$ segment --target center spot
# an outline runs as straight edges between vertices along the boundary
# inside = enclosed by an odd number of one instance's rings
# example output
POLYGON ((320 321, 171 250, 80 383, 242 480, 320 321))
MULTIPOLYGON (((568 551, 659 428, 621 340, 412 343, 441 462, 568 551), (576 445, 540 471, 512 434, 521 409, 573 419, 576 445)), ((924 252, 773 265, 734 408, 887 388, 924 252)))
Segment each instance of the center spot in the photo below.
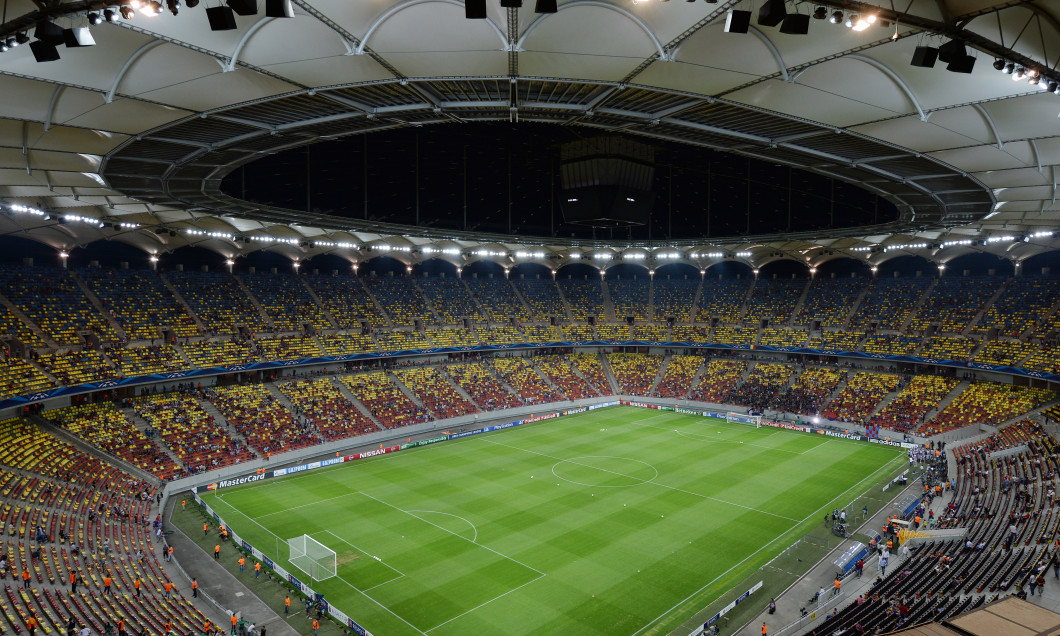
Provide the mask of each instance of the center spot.
POLYGON ((640 460, 610 456, 581 456, 557 462, 552 468, 553 474, 560 479, 579 485, 595 487, 628 487, 652 481, 658 476, 658 471, 651 465, 640 460))

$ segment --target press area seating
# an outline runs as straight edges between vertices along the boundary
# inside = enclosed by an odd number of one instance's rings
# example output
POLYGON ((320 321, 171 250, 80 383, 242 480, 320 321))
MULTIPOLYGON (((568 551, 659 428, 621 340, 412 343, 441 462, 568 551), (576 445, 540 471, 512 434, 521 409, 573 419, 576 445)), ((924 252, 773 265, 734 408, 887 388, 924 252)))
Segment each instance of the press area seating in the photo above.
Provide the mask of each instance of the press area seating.
POLYGON ((131 340, 146 340, 162 343, 162 328, 170 329, 175 336, 183 338, 197 336, 200 332, 194 320, 164 284, 158 274, 151 270, 105 269, 91 267, 78 269, 76 273, 99 299, 105 309, 109 311, 131 340))

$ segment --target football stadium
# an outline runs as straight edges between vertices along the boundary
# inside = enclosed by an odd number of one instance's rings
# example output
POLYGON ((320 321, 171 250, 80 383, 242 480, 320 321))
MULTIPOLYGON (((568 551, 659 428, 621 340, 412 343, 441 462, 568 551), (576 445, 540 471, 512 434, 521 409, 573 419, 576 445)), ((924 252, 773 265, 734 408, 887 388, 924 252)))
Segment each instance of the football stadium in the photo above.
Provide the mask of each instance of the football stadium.
POLYGON ((985 636, 1060 633, 1060 1, 512 0, 3 0, 0 43, 0 483, 0 632, 29 636, 429 636, 567 634, 592 636, 825 635, 985 636))

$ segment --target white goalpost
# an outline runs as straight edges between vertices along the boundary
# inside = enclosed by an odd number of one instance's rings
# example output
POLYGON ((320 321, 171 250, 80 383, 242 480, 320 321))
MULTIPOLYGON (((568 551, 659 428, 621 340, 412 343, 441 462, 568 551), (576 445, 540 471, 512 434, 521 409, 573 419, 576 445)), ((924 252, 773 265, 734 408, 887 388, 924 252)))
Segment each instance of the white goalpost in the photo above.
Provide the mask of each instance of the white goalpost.
POLYGON ((288 539, 290 563, 316 581, 322 580, 336 576, 337 553, 308 535, 288 539))
POLYGON ((761 421, 762 417, 759 415, 750 415, 734 412, 727 412, 725 415, 725 421, 751 425, 761 429, 761 421))

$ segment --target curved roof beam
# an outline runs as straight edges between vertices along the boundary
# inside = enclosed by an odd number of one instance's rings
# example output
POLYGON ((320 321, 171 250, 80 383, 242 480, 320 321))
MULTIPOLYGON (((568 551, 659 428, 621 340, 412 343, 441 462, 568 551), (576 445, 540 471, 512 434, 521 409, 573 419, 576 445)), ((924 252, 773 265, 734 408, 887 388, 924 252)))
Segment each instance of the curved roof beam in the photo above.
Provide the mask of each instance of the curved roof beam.
POLYGON ((890 78, 903 92, 914 106, 918 114, 921 121, 927 121, 929 114, 924 111, 917 97, 909 85, 896 73, 891 68, 875 59, 870 57, 858 54, 848 54, 838 59, 853 59, 866 63, 880 71, 890 78))
POLYGON ((121 82, 139 58, 154 48, 164 43, 162 40, 152 40, 143 45, 128 57, 115 77, 110 88, 104 96, 105 103, 111 103, 121 82))
POLYGON ((766 47, 770 51, 778 66, 781 74, 785 82, 794 82, 795 78, 789 74, 786 64, 783 59, 781 52, 766 34, 753 25, 749 25, 749 31, 757 37, 766 47))
POLYGON ((46 132, 50 129, 54 112, 58 102, 58 100, 66 85, 58 84, 55 88, 49 102, 45 116, 43 127, 43 130, 46 132))
POLYGON ((619 6, 598 0, 575 0, 559 5, 557 13, 553 14, 542 14, 535 18, 526 28, 515 46, 515 51, 522 51, 524 43, 528 37, 546 18, 573 7, 584 6, 593 6, 613 11, 625 17, 636 24, 649 38, 656 47, 658 54, 658 59, 663 60, 669 59, 661 42, 648 25, 636 15, 619 6))
MULTIPOLYGON (((464 2, 460 0, 407 0, 391 7, 370 24, 365 34, 359 43, 356 48, 355 53, 359 55, 364 54, 365 49, 369 40, 377 28, 396 14, 408 8, 422 4, 435 3, 444 3, 464 7, 464 2)), ((503 48, 507 48, 507 39, 499 27, 492 19, 487 17, 485 21, 490 25, 497 35, 501 42, 503 48)))
POLYGON ((996 142, 998 149, 1003 149, 1004 143, 999 133, 992 116, 978 103, 971 103, 972 107, 980 114, 991 130, 996 142))
POLYGON ((252 36, 266 24, 276 19, 272 17, 264 17, 251 26, 242 36, 234 50, 228 62, 223 66, 224 72, 234 71, 243 49, 252 36))

